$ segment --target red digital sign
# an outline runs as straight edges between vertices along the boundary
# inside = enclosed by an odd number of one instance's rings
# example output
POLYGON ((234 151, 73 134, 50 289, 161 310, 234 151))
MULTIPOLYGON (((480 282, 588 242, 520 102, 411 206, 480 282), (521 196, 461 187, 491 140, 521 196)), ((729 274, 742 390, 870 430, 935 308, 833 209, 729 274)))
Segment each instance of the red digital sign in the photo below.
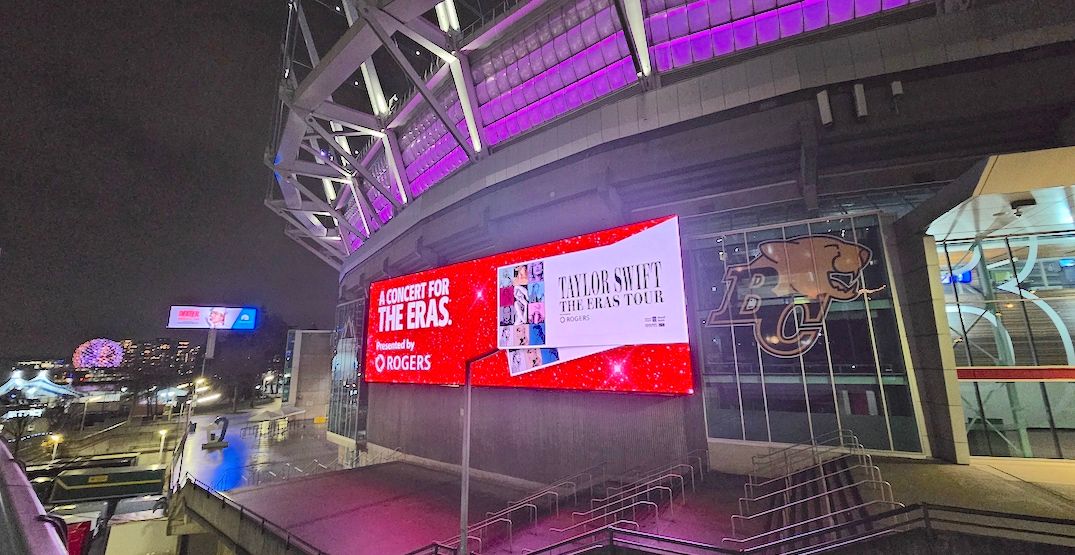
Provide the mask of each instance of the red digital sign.
POLYGON ((368 382, 462 385, 466 360, 492 352, 472 365, 471 383, 482 386, 680 394, 692 393, 691 357, 689 352, 678 219, 666 217, 371 283, 364 374, 368 382))

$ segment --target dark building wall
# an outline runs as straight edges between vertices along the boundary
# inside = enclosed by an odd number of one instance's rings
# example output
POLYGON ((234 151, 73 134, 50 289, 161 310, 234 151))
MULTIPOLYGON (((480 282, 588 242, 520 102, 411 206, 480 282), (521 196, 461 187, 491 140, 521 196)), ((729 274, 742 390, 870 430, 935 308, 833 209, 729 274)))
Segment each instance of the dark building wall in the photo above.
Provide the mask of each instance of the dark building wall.
MULTIPOLYGON (((475 388, 472 403, 472 468, 539 482, 549 482, 602 462, 609 462, 609 472, 619 472, 638 466, 650 468, 668 461, 684 461, 687 454, 687 407, 692 401, 691 397, 491 388, 475 388)), ((460 413, 463 401, 463 388, 401 384, 371 384, 368 441, 413 455, 454 464, 460 463, 462 423, 460 413)))
POLYGON ((332 333, 326 332, 315 332, 303 331, 297 360, 292 371, 292 402, 296 408, 306 409, 305 418, 312 418, 326 416, 329 400, 329 392, 331 381, 331 369, 333 350, 331 342, 332 333))

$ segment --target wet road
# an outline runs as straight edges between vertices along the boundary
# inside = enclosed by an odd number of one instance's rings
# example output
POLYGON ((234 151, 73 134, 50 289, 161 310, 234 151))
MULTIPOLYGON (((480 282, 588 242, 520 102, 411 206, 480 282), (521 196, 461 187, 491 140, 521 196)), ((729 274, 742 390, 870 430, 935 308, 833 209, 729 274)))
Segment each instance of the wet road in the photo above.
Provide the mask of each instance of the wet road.
MULTIPOLYGON (((224 412, 228 407, 222 407, 218 410, 202 409, 200 414, 196 411, 192 421, 198 424, 196 431, 189 435, 174 480, 188 473, 194 478, 220 491, 226 491, 247 485, 253 469, 280 474, 287 462, 302 469, 310 468, 315 460, 327 464, 336 460, 337 447, 325 440, 324 425, 300 427, 290 423, 286 434, 276 435, 267 433, 270 423, 250 423, 249 419, 258 412, 268 409, 279 410, 279 401, 254 410, 235 414, 224 412), (215 449, 203 449, 202 445, 208 441, 209 431, 220 432, 211 424, 219 415, 228 418, 228 427, 225 438, 228 443, 227 447, 215 449), (243 431, 248 427, 261 428, 262 434, 253 434, 254 428, 243 431)), ((292 418, 302 419, 301 415, 292 418)))

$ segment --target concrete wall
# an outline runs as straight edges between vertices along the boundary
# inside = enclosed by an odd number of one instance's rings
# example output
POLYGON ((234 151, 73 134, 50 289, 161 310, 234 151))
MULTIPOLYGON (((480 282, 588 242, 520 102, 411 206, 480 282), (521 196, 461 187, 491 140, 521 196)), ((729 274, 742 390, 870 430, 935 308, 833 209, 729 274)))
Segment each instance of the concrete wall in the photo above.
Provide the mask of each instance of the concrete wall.
POLYGON ((293 354, 294 359, 291 374, 290 404, 305 411, 304 418, 324 417, 327 413, 331 381, 331 371, 333 348, 331 342, 332 332, 316 330, 297 330, 293 354))
POLYGON ((170 555, 178 552, 177 537, 167 535, 167 519, 154 519, 111 524, 108 534, 108 542, 105 555, 170 555))
MULTIPOLYGON (((653 467, 665 461, 684 461, 688 451, 686 409, 697 397, 674 397, 650 395, 486 388, 474 388, 472 408, 472 467, 479 470, 535 482, 546 483, 604 461, 610 462, 609 471, 615 473, 636 466, 653 467)), ((462 424, 460 411, 463 400, 463 388, 399 384, 371 384, 368 435, 370 442, 416 456, 458 465, 460 461, 462 424)))

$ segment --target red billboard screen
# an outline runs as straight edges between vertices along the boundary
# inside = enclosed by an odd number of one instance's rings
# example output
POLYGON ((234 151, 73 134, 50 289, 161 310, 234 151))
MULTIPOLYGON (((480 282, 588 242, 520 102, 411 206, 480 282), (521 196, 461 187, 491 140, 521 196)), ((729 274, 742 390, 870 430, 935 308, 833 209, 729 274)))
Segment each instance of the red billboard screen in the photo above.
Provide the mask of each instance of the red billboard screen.
POLYGON ((691 363, 688 342, 678 219, 666 217, 371 283, 364 374, 368 382, 462 385, 466 360, 496 350, 472 366, 472 384, 484 386, 678 394, 692 393, 691 363))

